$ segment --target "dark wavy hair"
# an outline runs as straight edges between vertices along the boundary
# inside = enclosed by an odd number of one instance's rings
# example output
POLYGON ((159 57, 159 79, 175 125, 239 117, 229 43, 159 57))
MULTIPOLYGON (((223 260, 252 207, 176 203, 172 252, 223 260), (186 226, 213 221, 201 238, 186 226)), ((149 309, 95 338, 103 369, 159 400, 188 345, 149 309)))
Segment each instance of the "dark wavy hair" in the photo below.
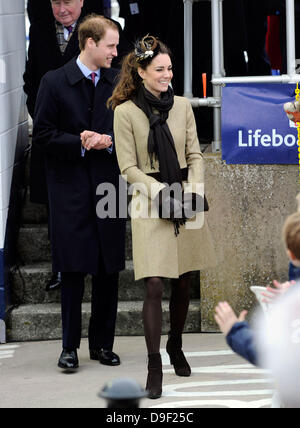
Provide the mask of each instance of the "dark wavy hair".
POLYGON ((142 83, 142 80, 138 73, 138 68, 146 69, 157 55, 162 54, 168 54, 171 58, 171 52, 169 48, 157 38, 148 35, 135 43, 135 49, 126 56, 123 60, 118 84, 115 88, 111 98, 108 101, 108 106, 114 110, 119 105, 133 98, 142 83))

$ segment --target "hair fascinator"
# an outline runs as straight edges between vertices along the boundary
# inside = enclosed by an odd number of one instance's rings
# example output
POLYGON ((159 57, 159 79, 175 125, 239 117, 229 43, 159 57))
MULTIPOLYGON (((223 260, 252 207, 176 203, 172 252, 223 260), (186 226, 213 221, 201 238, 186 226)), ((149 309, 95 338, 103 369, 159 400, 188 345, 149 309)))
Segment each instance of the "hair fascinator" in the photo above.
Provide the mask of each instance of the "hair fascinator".
POLYGON ((143 38, 143 39, 136 42, 135 45, 135 53, 136 59, 139 63, 140 62, 149 58, 151 58, 154 56, 154 52, 157 46, 158 46, 158 42, 157 38, 153 37, 148 34, 148 35, 143 38))

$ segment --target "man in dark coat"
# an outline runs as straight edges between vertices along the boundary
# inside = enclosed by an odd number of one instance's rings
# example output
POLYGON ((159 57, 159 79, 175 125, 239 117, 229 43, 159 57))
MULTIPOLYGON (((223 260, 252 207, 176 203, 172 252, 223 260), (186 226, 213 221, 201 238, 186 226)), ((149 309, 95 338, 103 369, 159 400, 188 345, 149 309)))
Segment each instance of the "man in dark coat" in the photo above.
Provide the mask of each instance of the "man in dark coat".
POLYGON ((62 300, 63 350, 59 362, 59 367, 66 369, 78 368, 78 359, 76 349, 79 348, 81 333, 81 308, 85 274, 92 274, 92 312, 89 328, 89 345, 91 359, 99 359, 102 364, 115 365, 120 363, 119 357, 112 352, 114 337, 118 296, 118 274, 125 266, 125 219, 119 219, 117 210, 115 218, 99 218, 95 212, 101 198, 98 186, 107 183, 119 192, 119 170, 113 143, 113 112, 106 107, 106 102, 111 95, 116 81, 117 70, 111 69, 112 60, 117 54, 117 45, 119 41, 118 27, 111 21, 102 17, 89 17, 79 26, 80 56, 57 70, 48 72, 42 79, 36 104, 33 134, 33 142, 44 152, 46 163, 46 172, 49 200, 50 227, 54 270, 62 272, 62 300))
MULTIPOLYGON (((82 14, 82 8, 85 0, 74 0, 64 8, 66 2, 62 1, 42 1, 42 4, 38 4, 36 0, 30 0, 28 3, 28 10, 31 21, 29 37, 29 45, 28 56, 24 76, 24 91, 27 95, 27 107, 30 115, 34 120, 34 114, 36 99, 41 79, 50 70, 57 69, 68 62, 75 56, 79 56, 78 35, 78 22, 82 14), (71 31, 67 30, 68 26, 71 31)), ((30 200, 34 203, 46 204, 48 207, 48 198, 45 173, 45 167, 43 154, 32 143, 30 163, 30 200)), ((47 291, 53 290, 57 288, 61 285, 61 276, 60 272, 54 272, 51 279, 46 286, 47 291)))
MULTIPOLYGON (((30 22, 32 23, 36 21, 43 20, 53 20, 51 6, 51 1, 47 0, 27 0, 27 11, 30 22)), ((100 15, 104 15, 104 9, 103 0, 84 0, 83 14, 95 13, 100 15)))
MULTIPOLYGON (((30 28, 28 58, 24 75, 24 91, 27 95, 27 105, 30 116, 34 119, 34 114, 36 99, 41 79, 48 71, 56 69, 64 65, 80 53, 78 38, 78 26, 83 16, 93 11, 98 13, 103 12, 103 6, 101 1, 91 0, 44 0, 40 5, 41 0, 30 0, 28 5, 31 12, 32 22, 30 28)), ((30 174, 30 200, 34 203, 48 204, 48 199, 45 174, 44 158, 33 143, 31 151, 30 174)), ((60 286, 61 278, 61 274, 55 272, 46 287, 47 291, 52 290, 60 286)), ((120 35, 120 44, 118 50, 120 59, 128 50, 128 44, 122 33, 120 25, 118 24, 120 35)), ((115 58, 112 66, 117 66, 119 59, 115 58)))
MULTIPOLYGON (((58 0, 44 1, 43 9, 38 3, 42 0, 31 0, 30 4, 32 19, 30 28, 29 41, 28 58, 24 75, 24 90, 27 95, 27 105, 29 113, 33 119, 36 98, 40 82, 44 74, 50 70, 56 69, 67 63, 70 59, 79 54, 78 35, 78 26, 82 18, 88 14, 93 12, 99 14, 103 11, 102 1, 92 0, 58 0), (64 38, 58 34, 64 32, 64 38), (71 31, 67 30, 68 27, 71 31)), ((129 51, 130 47, 123 33, 120 25, 115 21, 118 26, 120 34, 120 43, 118 48, 119 56, 114 60, 113 67, 117 66, 121 58, 129 51)))

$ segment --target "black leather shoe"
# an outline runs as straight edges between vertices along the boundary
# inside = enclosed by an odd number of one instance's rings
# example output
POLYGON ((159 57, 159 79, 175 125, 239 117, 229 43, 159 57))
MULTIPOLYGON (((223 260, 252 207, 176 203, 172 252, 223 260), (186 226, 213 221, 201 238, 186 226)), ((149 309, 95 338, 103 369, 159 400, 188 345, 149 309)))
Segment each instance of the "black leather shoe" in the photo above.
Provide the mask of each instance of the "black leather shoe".
POLYGON ((58 367, 59 367, 63 369, 71 371, 76 370, 79 366, 78 358, 76 350, 69 350, 63 349, 63 350, 59 359, 58 363, 58 367))
POLYGON ((90 359, 92 360, 99 361, 100 357, 100 350, 96 349, 91 349, 89 350, 90 354, 90 359))
POLYGON ((115 366, 120 365, 120 359, 118 355, 113 352, 109 350, 102 349, 99 353, 99 362, 104 365, 115 366))
POLYGON ((61 276, 61 272, 59 272, 53 274, 51 280, 47 283, 46 287, 46 291, 49 292, 49 291, 53 291, 60 288, 61 286, 61 281, 62 283, 61 276))

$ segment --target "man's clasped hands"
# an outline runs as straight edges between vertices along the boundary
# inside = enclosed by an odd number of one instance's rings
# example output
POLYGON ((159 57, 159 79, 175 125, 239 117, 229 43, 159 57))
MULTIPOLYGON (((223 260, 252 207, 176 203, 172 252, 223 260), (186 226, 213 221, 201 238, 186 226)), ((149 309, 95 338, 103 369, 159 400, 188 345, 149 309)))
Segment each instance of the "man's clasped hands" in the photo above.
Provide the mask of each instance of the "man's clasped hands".
POLYGON ((82 147, 89 151, 89 150, 93 149, 97 150, 101 150, 109 148, 112 144, 112 140, 111 136, 103 134, 100 134, 96 132, 92 131, 88 131, 86 130, 80 134, 82 145, 82 147))

